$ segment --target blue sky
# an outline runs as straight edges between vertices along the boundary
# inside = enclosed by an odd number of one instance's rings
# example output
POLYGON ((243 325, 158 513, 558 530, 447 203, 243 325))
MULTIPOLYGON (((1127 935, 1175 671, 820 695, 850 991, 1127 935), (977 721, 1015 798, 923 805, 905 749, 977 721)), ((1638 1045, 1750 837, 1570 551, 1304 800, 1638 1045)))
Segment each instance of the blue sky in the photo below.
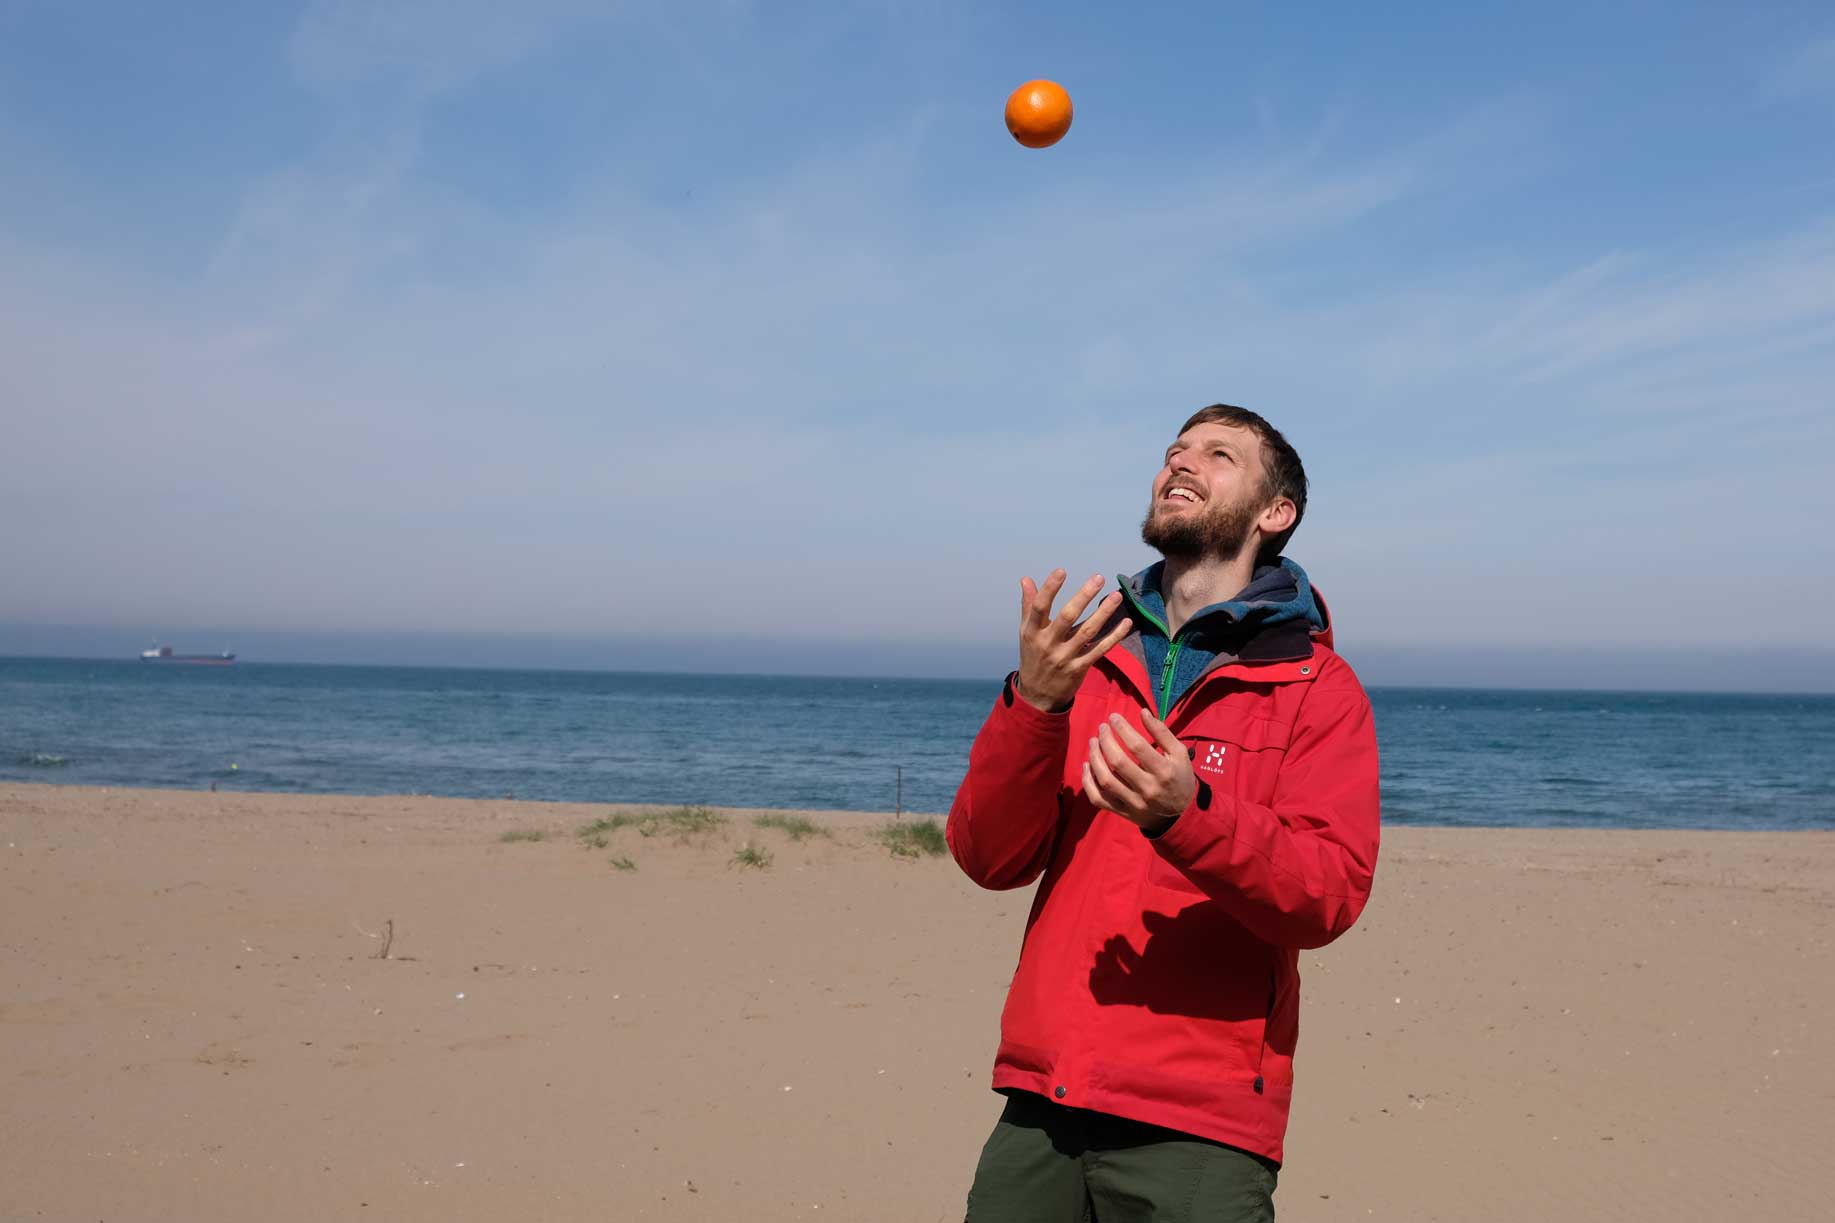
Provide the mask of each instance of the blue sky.
POLYGON ((283 656, 307 642, 491 638, 669 642, 672 664, 955 671, 1003 667, 1021 573, 1139 568, 1138 522, 1159 452, 1188 411, 1218 399, 1255 406, 1290 434, 1314 476, 1314 501, 1291 550, 1331 599, 1345 653, 1386 679, 1537 681, 1555 660, 1612 659, 1621 682, 1835 688, 1825 609, 1835 591, 1835 17, 1825 5, 1418 6, 1402 18, 1363 6, 624 3, 110 6, 0 2, 0 622, 0 643, 233 635, 283 656), (1008 89, 1034 75, 1062 80, 1078 106, 1071 136, 1039 153, 1011 143, 998 114, 1008 89))

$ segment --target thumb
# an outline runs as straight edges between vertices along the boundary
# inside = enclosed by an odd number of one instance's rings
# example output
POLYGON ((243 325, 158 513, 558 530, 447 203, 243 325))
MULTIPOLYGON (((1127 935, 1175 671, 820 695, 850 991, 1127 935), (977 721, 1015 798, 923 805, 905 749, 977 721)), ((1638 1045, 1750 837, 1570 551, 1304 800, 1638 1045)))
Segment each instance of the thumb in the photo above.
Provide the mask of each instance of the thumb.
POLYGON ((1158 746, 1167 753, 1183 755, 1185 748, 1174 733, 1146 707, 1142 707, 1141 712, 1143 726, 1158 746))

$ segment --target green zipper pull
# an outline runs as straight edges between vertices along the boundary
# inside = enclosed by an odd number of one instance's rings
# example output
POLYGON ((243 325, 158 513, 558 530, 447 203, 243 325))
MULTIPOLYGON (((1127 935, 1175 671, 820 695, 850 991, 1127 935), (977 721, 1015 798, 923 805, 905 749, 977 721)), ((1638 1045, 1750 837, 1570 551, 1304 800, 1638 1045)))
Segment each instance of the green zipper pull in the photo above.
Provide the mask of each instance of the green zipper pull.
POLYGON ((1170 714, 1171 692, 1177 658, 1182 650, 1183 635, 1172 639, 1169 645, 1167 654, 1162 666, 1161 688, 1159 696, 1159 715, 1162 721, 1170 714))

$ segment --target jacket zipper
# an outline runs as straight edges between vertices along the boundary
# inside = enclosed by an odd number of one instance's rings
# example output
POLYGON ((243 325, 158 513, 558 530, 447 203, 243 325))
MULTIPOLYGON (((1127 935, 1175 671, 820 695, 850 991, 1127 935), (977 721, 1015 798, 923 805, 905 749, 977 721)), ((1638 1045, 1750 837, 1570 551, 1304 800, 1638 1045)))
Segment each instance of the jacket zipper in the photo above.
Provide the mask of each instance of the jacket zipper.
MULTIPOLYGON (((1177 659, 1183 648, 1183 626, 1179 636, 1175 637, 1170 631, 1165 621, 1139 602, 1130 589, 1124 583, 1121 588, 1133 612, 1148 621, 1169 639, 1168 653, 1162 665, 1162 672, 1158 686, 1154 687, 1150 676, 1148 696, 1157 700, 1160 720, 1170 725, 1172 709, 1168 708, 1171 696, 1171 687, 1177 659)), ((1189 696, 1193 689, 1189 689, 1181 697, 1189 696)))
MULTIPOLYGON (((1131 598, 1135 610, 1169 637, 1168 652, 1162 666, 1158 695, 1160 720, 1170 723, 1171 686, 1175 672, 1176 662, 1183 645, 1183 636, 1172 636, 1163 620, 1131 598)), ((1264 1071, 1269 1029, 1278 1000, 1278 969, 1270 971, 1268 998, 1264 1014, 1263 1028, 1258 1048, 1253 1089, 1258 1094, 1266 1094, 1264 1071)))
POLYGON ((1182 629, 1180 635, 1173 635, 1164 621, 1143 605, 1128 592, 1129 601, 1134 611, 1146 619, 1169 639, 1168 652, 1163 662, 1157 695, 1158 713, 1162 721, 1166 721, 1170 713, 1171 689, 1177 659, 1183 647, 1182 629))
POLYGON ((1170 642, 1167 655, 1163 663, 1161 689, 1159 696, 1159 707, 1162 720, 1170 713, 1169 705, 1171 698, 1171 689, 1175 672, 1175 664, 1182 649, 1183 637, 1176 637, 1170 642))
POLYGON ((1253 1086, 1257 1094, 1265 1094, 1264 1068, 1265 1056, 1268 1045, 1268 1030, 1271 1024, 1278 997, 1278 970, 1271 970, 1268 1001, 1264 1018, 1264 1025, 1257 1057, 1256 1071, 1253 1086))
MULTIPOLYGON (((1177 660, 1183 645, 1183 636, 1171 636, 1164 622, 1136 602, 1135 610, 1144 616, 1170 638, 1168 652, 1163 663, 1158 695, 1159 710, 1162 721, 1170 722, 1171 689, 1177 660)), ((1263 1028, 1258 1048, 1253 1089, 1259 1096, 1266 1093, 1264 1070, 1269 1030, 1278 999, 1278 970, 1271 970, 1270 974, 1268 998, 1264 1014, 1263 1028)))

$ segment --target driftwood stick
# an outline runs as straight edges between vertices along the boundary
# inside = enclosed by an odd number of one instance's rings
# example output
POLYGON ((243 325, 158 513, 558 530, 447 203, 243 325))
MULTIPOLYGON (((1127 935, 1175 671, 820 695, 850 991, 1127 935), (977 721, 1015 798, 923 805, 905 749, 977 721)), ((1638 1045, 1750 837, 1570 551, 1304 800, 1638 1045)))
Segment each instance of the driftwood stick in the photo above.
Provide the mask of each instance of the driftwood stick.
POLYGON ((385 923, 384 944, 374 958, 383 959, 389 959, 393 936, 393 919, 388 919, 385 923))

